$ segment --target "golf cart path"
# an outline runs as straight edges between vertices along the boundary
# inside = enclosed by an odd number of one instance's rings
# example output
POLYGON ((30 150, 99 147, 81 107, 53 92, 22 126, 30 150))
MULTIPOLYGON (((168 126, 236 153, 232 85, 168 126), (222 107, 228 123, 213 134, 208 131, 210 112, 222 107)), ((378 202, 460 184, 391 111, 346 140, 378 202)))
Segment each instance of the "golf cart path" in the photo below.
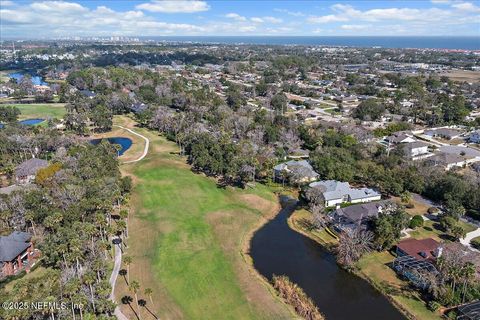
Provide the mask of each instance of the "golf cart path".
POLYGON ((118 125, 115 125, 115 127, 118 127, 127 131, 135 135, 140 137, 145 140, 145 145, 144 150, 142 154, 138 159, 129 161, 123 162, 125 164, 137 162, 142 160, 148 153, 148 152, 150 141, 148 138, 136 132, 131 129, 118 125))

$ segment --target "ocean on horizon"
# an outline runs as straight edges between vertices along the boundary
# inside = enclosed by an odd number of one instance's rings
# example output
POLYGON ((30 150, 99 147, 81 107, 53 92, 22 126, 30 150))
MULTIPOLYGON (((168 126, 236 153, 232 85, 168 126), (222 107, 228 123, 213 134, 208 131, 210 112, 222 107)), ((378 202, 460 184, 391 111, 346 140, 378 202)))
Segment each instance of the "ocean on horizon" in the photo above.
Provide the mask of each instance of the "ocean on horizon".
POLYGON ((480 50, 480 37, 470 36, 459 37, 447 36, 370 36, 164 36, 158 37, 142 37, 142 38, 160 41, 173 42, 215 43, 226 44, 247 44, 270 45, 303 45, 363 47, 399 48, 440 49, 480 50))

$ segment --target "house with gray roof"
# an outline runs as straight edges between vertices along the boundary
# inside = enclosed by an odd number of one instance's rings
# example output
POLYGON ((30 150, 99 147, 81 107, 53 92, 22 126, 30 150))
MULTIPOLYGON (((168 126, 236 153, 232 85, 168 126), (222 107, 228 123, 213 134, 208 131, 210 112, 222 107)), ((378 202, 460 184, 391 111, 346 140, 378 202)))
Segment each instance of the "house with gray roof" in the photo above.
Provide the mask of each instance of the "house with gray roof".
POLYGON ((425 135, 433 137, 438 137, 443 138, 449 140, 458 138, 461 136, 462 132, 458 130, 447 128, 438 128, 440 129, 436 129, 426 130, 424 133, 425 135))
POLYGON ((306 160, 302 160, 298 161, 294 160, 290 160, 290 161, 282 163, 274 167, 274 174, 277 181, 283 181, 287 178, 290 182, 297 183, 302 183, 311 182, 317 180, 319 174, 316 172, 314 170, 310 163, 306 160))
POLYGON ((325 206, 328 207, 343 203, 363 203, 380 200, 382 195, 376 191, 372 189, 366 188, 352 188, 348 182, 342 182, 334 180, 323 180, 325 181, 312 182, 309 186, 313 188, 318 188, 322 191, 325 201, 325 206))
POLYGON ((408 143, 415 142, 416 140, 411 132, 401 131, 403 132, 397 132, 385 138, 386 141, 394 145, 402 143, 408 143))
POLYGON ((31 241, 31 235, 25 232, 15 231, 7 236, 0 236, 0 277, 13 275, 22 270, 29 270, 35 263, 38 254, 35 250, 31 241))
POLYGON ((480 144, 480 130, 473 131, 475 132, 470 133, 469 138, 468 137, 469 142, 474 143, 480 144))
POLYGON ((27 160, 16 167, 15 174, 16 182, 22 184, 29 183, 33 181, 38 171, 39 170, 48 166, 48 161, 35 158, 27 160))
POLYGON ((470 164, 480 162, 480 151, 469 147, 458 145, 444 145, 439 148, 435 155, 425 160, 425 164, 429 166, 437 166, 444 167, 446 171, 456 167, 464 167, 470 164))
POLYGON ((376 202, 364 203, 336 209, 329 214, 329 219, 333 226, 338 231, 344 231, 349 229, 351 230, 359 228, 364 229, 364 230, 369 228, 369 222, 378 217, 380 213, 387 212, 391 202, 385 201, 378 201, 376 202))

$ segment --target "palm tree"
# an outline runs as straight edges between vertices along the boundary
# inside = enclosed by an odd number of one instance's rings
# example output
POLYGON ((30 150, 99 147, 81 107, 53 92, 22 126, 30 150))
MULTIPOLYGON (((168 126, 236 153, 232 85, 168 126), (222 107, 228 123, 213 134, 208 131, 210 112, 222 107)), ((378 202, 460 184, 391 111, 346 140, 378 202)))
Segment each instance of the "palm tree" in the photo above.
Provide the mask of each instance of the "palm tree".
POLYGON ((131 296, 123 296, 121 299, 121 300, 123 304, 128 304, 131 309, 136 316, 138 319, 139 317, 137 313, 133 308, 131 304, 131 303, 133 300, 131 296))
POLYGON ((140 313, 139 305, 138 300, 138 296, 137 294, 140 289, 140 284, 136 281, 135 280, 131 282, 129 286, 129 290, 134 293, 135 299, 137 305, 137 309, 139 318, 141 318, 140 313))
POLYGON ((127 267, 127 282, 130 283, 129 274, 130 274, 129 267, 129 266, 132 262, 132 258, 129 256, 124 256, 123 261, 124 259, 124 263, 127 267))
POLYGON ((475 278, 476 270, 475 264, 471 262, 467 262, 462 266, 461 271, 461 275, 463 279, 463 287, 462 300, 462 304, 465 300, 465 295, 467 290, 466 290, 470 281, 475 278))
POLYGON ((127 210, 121 210, 119 213, 120 217, 124 220, 125 220, 125 237, 128 237, 128 225, 129 211, 127 210))
POLYGON ((154 305, 152 297, 153 291, 151 288, 146 288, 144 291, 145 295, 148 295, 151 303, 153 307, 153 305, 154 305))
POLYGON ((126 277, 127 273, 127 270, 125 269, 120 269, 119 271, 119 275, 123 276, 125 281, 126 281, 127 286, 129 284, 126 277))
POLYGON ((94 273, 93 272, 89 272, 85 274, 83 278, 84 283, 88 285, 89 286, 92 302, 92 307, 94 312, 96 313, 96 310, 94 293, 92 285, 95 283, 96 277, 94 273))

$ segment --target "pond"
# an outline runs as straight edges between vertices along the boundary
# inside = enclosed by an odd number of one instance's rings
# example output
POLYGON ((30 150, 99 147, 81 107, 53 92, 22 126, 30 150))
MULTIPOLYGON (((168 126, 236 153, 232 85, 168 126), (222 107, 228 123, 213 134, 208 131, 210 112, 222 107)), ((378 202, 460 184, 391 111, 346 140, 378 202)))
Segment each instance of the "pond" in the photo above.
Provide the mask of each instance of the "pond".
POLYGON ((22 72, 16 72, 10 73, 7 75, 11 78, 15 79, 18 84, 25 74, 30 74, 32 78, 32 83, 35 85, 48 85, 48 83, 44 81, 42 77, 35 73, 33 73, 25 71, 20 71, 22 72))
POLYGON ((287 220, 296 207, 296 202, 285 197, 281 197, 283 208, 275 218, 271 220, 255 233, 251 241, 250 255, 258 272, 271 281, 273 275, 285 275, 300 286, 315 303, 327 319, 342 320, 370 320, 374 319, 403 320, 407 319, 383 296, 379 293, 366 281, 338 267, 334 256, 314 241, 291 229, 288 225, 287 220))
POLYGON ((23 125, 35 125, 40 123, 44 121, 46 119, 35 118, 37 119, 27 119, 19 121, 20 124, 23 125))
POLYGON ((90 140, 90 144, 91 143, 95 145, 99 144, 101 141, 106 139, 109 143, 114 144, 120 145, 121 148, 118 153, 119 156, 123 155, 131 146, 133 141, 129 138, 123 137, 111 137, 109 138, 103 138, 90 140))
MULTIPOLYGON (((29 126, 36 125, 46 120, 44 119, 36 118, 34 119, 27 119, 19 121, 18 123, 22 125, 27 125, 29 126)), ((0 123, 0 128, 3 128, 4 126, 5 125, 0 123)))

